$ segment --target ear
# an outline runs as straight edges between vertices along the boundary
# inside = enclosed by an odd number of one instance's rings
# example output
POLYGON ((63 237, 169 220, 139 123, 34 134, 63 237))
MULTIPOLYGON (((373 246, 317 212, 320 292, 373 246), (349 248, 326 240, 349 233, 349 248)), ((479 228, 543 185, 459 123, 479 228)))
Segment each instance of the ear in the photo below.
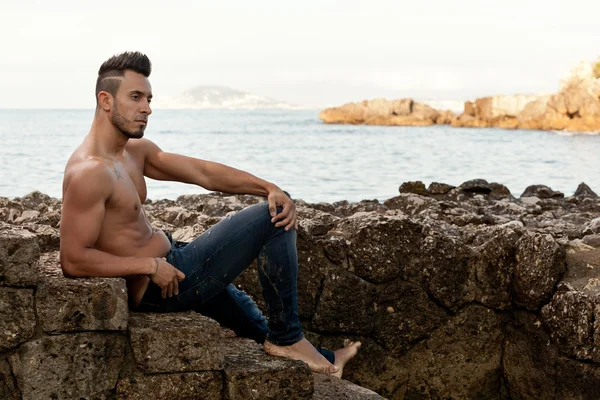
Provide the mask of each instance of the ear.
POLYGON ((114 98, 111 94, 105 91, 100 91, 98 95, 98 104, 100 108, 101 108, 105 111, 110 111, 113 107, 114 98))

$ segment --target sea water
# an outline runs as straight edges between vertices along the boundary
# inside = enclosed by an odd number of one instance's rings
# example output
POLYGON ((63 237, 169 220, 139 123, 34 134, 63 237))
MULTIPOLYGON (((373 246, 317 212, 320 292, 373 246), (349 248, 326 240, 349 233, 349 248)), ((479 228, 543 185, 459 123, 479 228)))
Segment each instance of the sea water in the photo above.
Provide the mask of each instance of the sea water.
MULTIPOLYGON (((246 171, 274 183, 291 193, 293 197, 311 202, 358 201, 364 199, 384 200, 397 195, 400 184, 406 181, 440 182, 456 185, 468 180, 479 178, 506 185, 516 197, 530 184, 545 184, 568 195, 572 194, 581 181, 600 194, 600 135, 570 135, 554 132, 493 129, 457 128, 446 126, 418 127, 395 127, 336 125, 325 125, 318 118, 318 110, 154 110, 144 135, 166 151, 218 162, 246 171)), ((88 132, 93 118, 94 110, 6 110, 0 110, 0 196, 17 197, 35 190, 60 198, 63 171, 67 159, 88 132)), ((206 193, 204 189, 196 186, 148 179, 148 197, 152 199, 168 198, 175 199, 181 194, 206 193)))

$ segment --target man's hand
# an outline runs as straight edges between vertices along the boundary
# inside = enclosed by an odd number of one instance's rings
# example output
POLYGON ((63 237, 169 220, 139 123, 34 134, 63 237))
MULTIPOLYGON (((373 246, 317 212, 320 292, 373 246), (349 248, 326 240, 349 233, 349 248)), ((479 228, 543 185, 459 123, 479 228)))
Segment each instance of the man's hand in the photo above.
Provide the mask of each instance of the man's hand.
POLYGON ((297 215, 294 202, 279 188, 270 191, 267 198, 269 206, 269 211, 272 218, 271 222, 275 223, 275 227, 280 227, 285 226, 285 230, 287 231, 293 227, 297 231, 298 225, 297 215), (281 213, 277 214, 277 207, 282 205, 283 209, 281 213))
POLYGON ((162 298, 170 297, 174 294, 179 295, 178 283, 184 279, 185 275, 180 271, 164 260, 160 258, 154 258, 159 263, 156 272, 151 277, 151 281, 158 285, 162 290, 162 298))

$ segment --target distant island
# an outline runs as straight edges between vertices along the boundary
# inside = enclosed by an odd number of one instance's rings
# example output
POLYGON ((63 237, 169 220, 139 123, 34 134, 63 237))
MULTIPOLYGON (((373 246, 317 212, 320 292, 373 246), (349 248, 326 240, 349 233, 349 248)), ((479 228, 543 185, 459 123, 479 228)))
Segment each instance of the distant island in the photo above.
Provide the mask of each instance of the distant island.
POLYGON ((377 99, 345 104, 339 107, 328 108, 322 111, 319 116, 322 121, 328 124, 353 124, 411 126, 426 126, 438 124, 460 127, 495 127, 507 129, 522 129, 567 131, 600 133, 600 59, 595 62, 582 61, 573 68, 566 77, 561 80, 559 92, 549 95, 525 95, 491 96, 465 102, 462 114, 457 114, 449 110, 438 110, 426 104, 415 101, 409 98, 393 100, 377 99))
POLYGON ((248 110, 261 109, 299 109, 301 107, 267 97, 251 94, 223 86, 217 86, 203 85, 187 90, 178 96, 167 96, 155 99, 153 106, 159 109, 244 109, 248 110))

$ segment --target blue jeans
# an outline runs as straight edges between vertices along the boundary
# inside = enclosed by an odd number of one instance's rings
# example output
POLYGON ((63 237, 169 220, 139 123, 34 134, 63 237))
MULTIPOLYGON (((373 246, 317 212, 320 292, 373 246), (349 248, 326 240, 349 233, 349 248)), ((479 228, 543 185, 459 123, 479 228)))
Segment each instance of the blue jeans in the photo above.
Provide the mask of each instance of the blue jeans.
MULTIPOLYGON (((184 243, 171 240, 172 248, 166 257, 168 262, 184 273, 186 277, 179 285, 179 294, 162 299, 160 287, 151 282, 138 308, 141 312, 176 312, 193 310, 214 319, 240 336, 250 338, 261 344, 267 339, 275 345, 286 346, 296 343, 304 337, 298 313, 297 277, 298 269, 296 242, 296 232, 293 228, 286 232, 282 227, 276 228, 272 222, 267 203, 261 203, 249 207, 230 217, 225 218, 191 242, 184 243), (268 322, 255 303, 246 293, 236 288, 231 282, 249 266, 257 258, 259 279, 267 309, 268 322)), ((334 352, 324 349, 318 349, 330 362, 334 362, 334 352)))

